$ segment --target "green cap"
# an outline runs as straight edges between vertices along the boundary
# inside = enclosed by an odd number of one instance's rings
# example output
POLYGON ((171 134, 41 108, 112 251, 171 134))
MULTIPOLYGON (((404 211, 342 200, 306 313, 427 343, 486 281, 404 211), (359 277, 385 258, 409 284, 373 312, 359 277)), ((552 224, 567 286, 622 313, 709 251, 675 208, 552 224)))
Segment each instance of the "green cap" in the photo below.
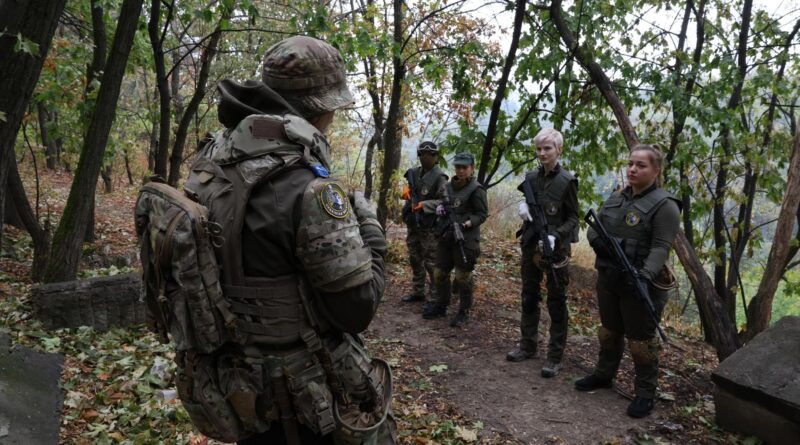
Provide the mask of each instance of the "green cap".
POLYGON ((306 118, 317 116, 341 108, 351 106, 355 101, 347 86, 344 60, 338 50, 325 42, 311 37, 301 36, 293 36, 279 42, 268 49, 264 55, 263 82, 282 96, 291 105, 306 118))
POLYGON ((419 154, 427 152, 430 153, 438 154, 439 150, 437 146, 434 142, 430 141, 425 141, 421 143, 420 143, 418 147, 417 153, 419 154))
POLYGON ((453 165, 474 165, 475 161, 474 155, 470 153, 459 153, 454 156, 453 161, 453 165))

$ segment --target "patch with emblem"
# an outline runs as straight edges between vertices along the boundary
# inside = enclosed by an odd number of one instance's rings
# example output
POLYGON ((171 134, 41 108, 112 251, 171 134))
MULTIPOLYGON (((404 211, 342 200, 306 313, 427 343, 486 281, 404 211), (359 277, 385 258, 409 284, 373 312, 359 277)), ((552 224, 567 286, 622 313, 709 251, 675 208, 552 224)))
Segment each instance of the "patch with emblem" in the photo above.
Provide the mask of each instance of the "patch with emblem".
POLYGON ((335 218, 344 218, 348 216, 350 208, 349 201, 343 189, 337 183, 327 183, 319 193, 318 199, 320 204, 327 214, 335 218))
POLYGON ((631 227, 636 226, 641 220, 641 216, 637 213, 633 211, 629 211, 626 215, 625 220, 626 224, 631 227))
POLYGON ((423 185, 421 189, 421 194, 424 195, 428 195, 428 194, 430 190, 428 186, 427 185, 423 185))
POLYGON ((558 206, 555 202, 550 202, 545 205, 545 211, 547 215, 552 216, 556 215, 558 212, 558 206))
POLYGON ((453 202, 452 206, 458 208, 456 207, 460 207, 462 202, 460 198, 455 198, 453 202))

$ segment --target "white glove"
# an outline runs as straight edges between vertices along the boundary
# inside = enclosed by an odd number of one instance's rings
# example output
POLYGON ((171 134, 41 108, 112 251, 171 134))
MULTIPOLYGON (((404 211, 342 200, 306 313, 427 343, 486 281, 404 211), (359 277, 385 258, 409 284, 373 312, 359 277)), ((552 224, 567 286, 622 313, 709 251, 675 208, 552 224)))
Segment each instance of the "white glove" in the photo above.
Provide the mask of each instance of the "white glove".
POLYGON ((524 202, 523 202, 519 204, 519 208, 518 213, 520 217, 523 221, 532 222, 532 216, 531 216, 528 204, 524 202))
POLYGON ((550 245, 550 249, 553 250, 554 250, 555 244, 555 240, 556 240, 555 236, 551 235, 547 235, 548 240, 550 245))

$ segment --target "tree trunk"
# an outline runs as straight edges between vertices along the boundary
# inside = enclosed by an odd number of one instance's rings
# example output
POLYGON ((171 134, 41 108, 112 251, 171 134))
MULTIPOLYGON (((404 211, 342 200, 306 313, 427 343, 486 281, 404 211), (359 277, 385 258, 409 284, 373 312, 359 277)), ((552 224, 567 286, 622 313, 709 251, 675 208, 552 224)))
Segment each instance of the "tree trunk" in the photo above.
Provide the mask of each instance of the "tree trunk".
POLYGON ((402 101, 406 67, 402 60, 402 54, 399 53, 403 43, 403 26, 404 16, 402 0, 394 0, 394 31, 393 36, 395 48, 392 59, 394 72, 392 82, 391 96, 386 122, 384 141, 384 156, 381 177, 381 187, 379 192, 378 211, 378 220, 385 228, 388 217, 388 199, 392 184, 393 173, 399 168, 401 158, 402 136, 404 113, 402 101))
MULTIPOLYGON (((675 250, 682 263, 691 282, 699 303, 708 320, 712 320, 711 333, 718 358, 722 360, 738 349, 739 345, 735 327, 724 310, 719 297, 693 248, 687 241, 683 233, 679 231, 674 243, 675 250)), ((565 44, 575 54, 578 61, 587 71, 614 112, 628 147, 631 148, 639 143, 639 139, 623 105, 616 94, 609 80, 598 63, 593 59, 591 51, 583 45, 579 47, 575 38, 564 19, 560 0, 553 0, 550 9, 551 18, 565 44)))
MULTIPOLYGON (((171 156, 169 178, 168 183, 173 186, 177 186, 177 184, 180 179, 180 169, 183 162, 183 154, 189 127, 199 108, 201 102, 205 96, 207 84, 211 66, 222 34, 219 24, 213 32, 206 47, 201 56, 201 67, 197 81, 195 91, 188 105, 185 110, 181 110, 182 115, 176 131, 175 140, 171 156)), ((220 21, 227 20, 230 15, 226 8, 226 12, 222 14, 220 21)))
POLYGON ((21 224, 31 237, 33 245, 33 260, 31 268, 31 279, 36 282, 41 280, 47 263, 49 259, 51 236, 50 225, 50 221, 45 221, 44 227, 40 226, 37 216, 31 207, 26 195, 23 184, 20 177, 15 158, 12 157, 8 182, 9 196, 15 205, 15 213, 19 216, 21 224))
POLYGON ((5 209, 5 200, 11 159, 14 155, 14 146, 17 134, 47 53, 60 16, 67 0, 20 0, 15 2, 5 1, 0 3, 0 29, 4 30, 0 40, 0 79, 4 79, 0 84, 0 247, 2 244, 3 224, 5 209), (14 50, 18 36, 38 45, 38 54, 31 54, 14 50))
POLYGON ((777 287, 784 272, 784 266, 790 250, 791 241, 794 229, 794 220, 800 209, 800 132, 796 132, 793 144, 793 150, 789 166, 787 170, 788 177, 784 196, 766 267, 757 292, 747 307, 748 315, 747 329, 743 336, 748 341, 768 327, 771 318, 772 304, 777 287))
POLYGON ((483 184, 487 184, 488 179, 487 174, 492 156, 491 156, 497 125, 501 110, 501 106, 505 95, 508 78, 515 61, 521 30, 523 20, 526 12, 527 0, 516 0, 514 24, 511 42, 505 61, 500 79, 498 83, 489 119, 487 131, 482 150, 482 154, 479 162, 477 180, 483 184))
POLYGON ((48 111, 46 106, 41 102, 37 102, 37 109, 38 119, 42 144, 46 149, 45 153, 46 159, 46 168, 51 171, 56 169, 57 163, 57 148, 55 139, 51 137, 47 128, 48 124, 53 121, 52 114, 48 111))
POLYGON ((127 147, 124 151, 124 160, 126 172, 130 187, 134 185, 134 182, 130 165, 128 148, 127 150, 127 147))
POLYGON ((113 177, 112 173, 113 167, 113 163, 109 161, 109 164, 102 168, 100 174, 104 184, 104 192, 107 194, 112 193, 114 189, 113 186, 113 177))
MULTIPOLYGON (((169 83, 167 77, 164 57, 163 38, 159 31, 161 20, 161 6, 162 0, 152 0, 148 28, 148 32, 154 57, 154 63, 156 75, 156 80, 159 96, 160 112, 157 150, 155 160, 154 173, 166 179, 168 175, 168 162, 170 142, 170 124, 171 102, 169 83)), ((169 16, 166 21, 170 21, 169 16)))
POLYGON ((94 196, 98 177, 111 128, 115 115, 120 88, 142 7, 142 0, 124 0, 119 12, 119 20, 108 59, 103 72, 102 80, 92 118, 85 136, 81 154, 65 209, 54 237, 52 255, 47 267, 44 278, 46 282, 70 280, 76 276, 81 252, 82 236, 88 223, 90 207, 86 196, 94 196))

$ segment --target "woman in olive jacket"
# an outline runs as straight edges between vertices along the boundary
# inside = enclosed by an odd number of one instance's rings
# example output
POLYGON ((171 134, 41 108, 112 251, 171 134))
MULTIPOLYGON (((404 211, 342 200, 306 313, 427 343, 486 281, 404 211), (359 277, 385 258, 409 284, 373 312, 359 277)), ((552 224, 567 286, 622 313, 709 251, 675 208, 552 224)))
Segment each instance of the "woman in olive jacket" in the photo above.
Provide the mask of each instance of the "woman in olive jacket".
MULTIPOLYGON (((598 218, 611 236, 618 239, 629 261, 638 269, 653 302, 658 320, 668 298, 668 290, 674 286, 674 277, 666 266, 671 246, 679 228, 680 202, 661 187, 659 178, 662 171, 663 155, 655 146, 639 144, 630 151, 627 173, 628 186, 612 194, 600 209, 598 218)), ((638 298, 632 284, 626 281, 616 261, 598 234, 590 227, 587 236, 596 254, 595 266, 598 271, 597 291, 601 324, 599 332, 600 351, 598 362, 593 373, 575 382, 576 389, 584 391, 611 387, 624 351, 624 338, 626 338, 635 367, 635 397, 627 410, 628 415, 638 418, 648 415, 653 409, 658 377, 659 340, 656 334, 656 323, 649 314, 645 302, 638 298)))

